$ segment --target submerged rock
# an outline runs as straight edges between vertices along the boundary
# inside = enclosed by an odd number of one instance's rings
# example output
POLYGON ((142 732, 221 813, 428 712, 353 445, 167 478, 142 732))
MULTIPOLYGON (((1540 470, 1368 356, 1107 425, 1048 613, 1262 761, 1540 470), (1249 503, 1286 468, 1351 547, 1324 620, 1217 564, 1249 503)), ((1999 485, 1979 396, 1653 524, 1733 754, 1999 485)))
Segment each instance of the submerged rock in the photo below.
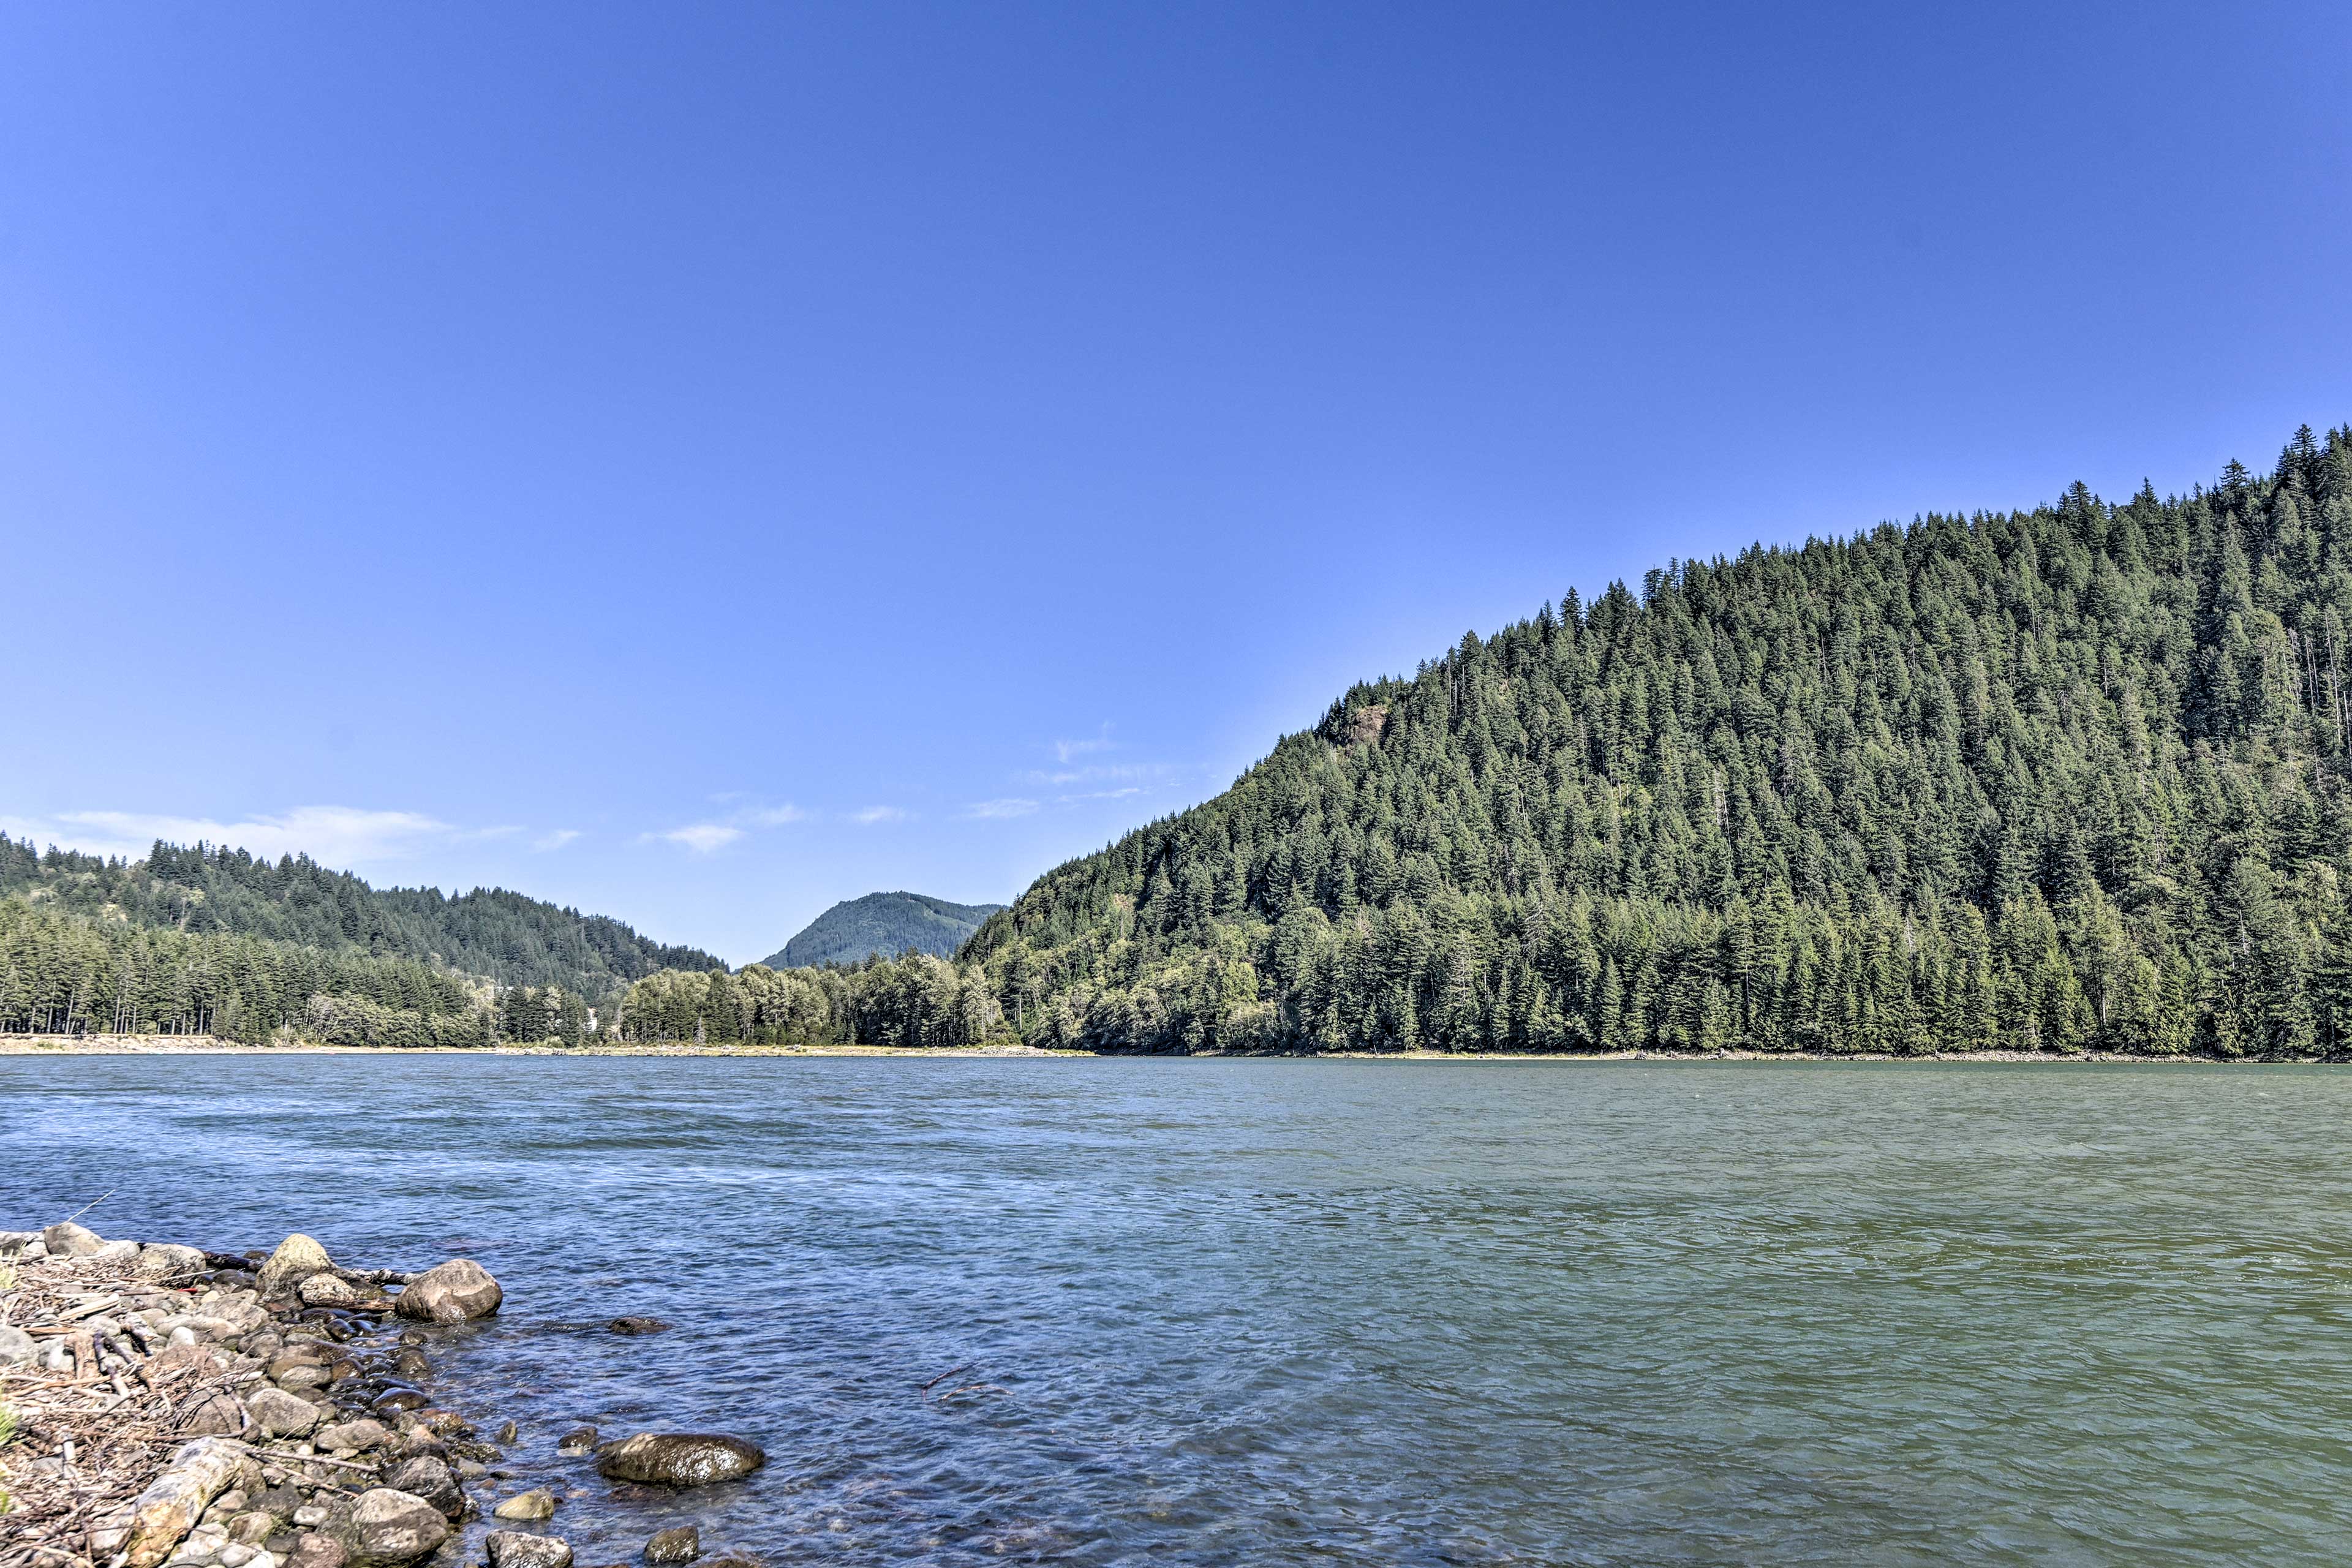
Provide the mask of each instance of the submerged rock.
POLYGON ((567 1542, 562 1539, 517 1531, 499 1531, 489 1532, 484 1543, 491 1568, 571 1568, 573 1553, 567 1542))
POLYGON ((434 1552, 448 1536, 449 1526, 440 1511, 423 1498, 381 1486, 363 1492, 352 1507, 353 1556, 362 1563, 400 1563, 434 1552))
POLYGON ((494 1278, 477 1262, 461 1258, 446 1262, 415 1278, 395 1300, 394 1309, 399 1315, 411 1320, 446 1322, 465 1321, 496 1313, 502 1300, 502 1291, 494 1278))
POLYGON ((766 1462, 763 1450, 748 1440, 727 1435, 683 1433, 640 1433, 596 1449, 596 1468, 609 1479, 687 1488, 733 1479, 751 1473, 766 1462))
POLYGON ((624 1335, 640 1335, 667 1331, 674 1325, 657 1318, 635 1316, 625 1316, 612 1320, 608 1326, 611 1331, 624 1335))
POLYGON ((588 1451, 596 1446, 599 1435, 597 1428, 592 1426, 584 1426, 567 1433, 557 1443, 558 1453, 575 1454, 588 1451))
POLYGON ((691 1524, 656 1531, 649 1540, 643 1552, 644 1560, 650 1564, 673 1564, 689 1563, 699 1555, 698 1529, 691 1524))

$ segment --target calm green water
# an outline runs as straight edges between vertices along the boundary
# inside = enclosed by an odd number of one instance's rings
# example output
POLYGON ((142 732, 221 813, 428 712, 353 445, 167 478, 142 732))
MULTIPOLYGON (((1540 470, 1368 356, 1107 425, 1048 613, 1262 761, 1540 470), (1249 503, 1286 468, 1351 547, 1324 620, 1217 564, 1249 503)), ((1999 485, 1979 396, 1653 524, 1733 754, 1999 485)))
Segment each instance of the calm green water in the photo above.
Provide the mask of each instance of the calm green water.
POLYGON ((2352 1561, 2352 1198, 2346 1190, 2352 1074, 2340 1069, 1927 1065, 117 1058, 0 1061, 0 1226, 44 1223, 115 1188, 89 1218, 102 1232, 244 1248, 305 1228, 355 1262, 415 1266, 467 1252, 508 1285, 507 1313, 443 1350, 445 1403, 522 1423, 511 1478, 572 1493, 557 1521, 588 1563, 633 1558, 652 1528, 686 1521, 772 1562, 2138 1563, 2352 1561), (751 1482, 655 1504, 617 1501, 552 1443, 576 1421, 734 1429, 764 1442, 773 1462, 751 1482), (664 1315, 677 1333, 627 1341, 577 1327, 624 1311, 664 1315))

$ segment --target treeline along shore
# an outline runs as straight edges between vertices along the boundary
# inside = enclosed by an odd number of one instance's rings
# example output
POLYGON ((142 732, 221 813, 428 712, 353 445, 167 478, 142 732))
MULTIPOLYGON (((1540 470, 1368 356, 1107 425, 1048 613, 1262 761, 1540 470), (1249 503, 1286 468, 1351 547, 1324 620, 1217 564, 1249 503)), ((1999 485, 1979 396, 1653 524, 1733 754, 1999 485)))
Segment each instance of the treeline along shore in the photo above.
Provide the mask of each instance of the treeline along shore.
MULTIPOLYGON (((478 1263, 459 1258, 415 1273, 339 1266, 313 1238, 296 1233, 268 1253, 224 1254, 185 1245, 110 1240, 65 1220, 37 1232, 0 1232, 0 1568, 376 1568, 485 1562, 492 1568, 572 1568, 572 1546, 560 1532, 561 1492, 577 1496, 578 1474, 520 1485, 503 1449, 516 1429, 440 1404, 441 1363, 464 1352, 451 1327, 498 1313, 504 1291, 478 1263)), ((558 1452, 625 1497, 634 1487, 652 1497, 748 1476, 765 1461, 758 1444, 725 1434, 640 1432, 615 1437, 582 1426, 561 1438, 558 1452)), ((750 1559, 703 1547, 694 1525, 657 1531, 637 1554, 647 1563, 750 1568, 750 1559)), ((615 1319, 604 1331, 629 1335, 664 1331, 656 1319, 615 1319)))
POLYGON ((544 906, 425 900, 411 891, 373 928, 360 888, 163 845, 133 871, 49 853, 1 858, 0 939, 0 1030, 178 1027, 231 1037, 394 1046, 546 1040, 966 1047, 993 1040, 1100 1052, 1718 1052, 1912 1056, 1990 1052, 2336 1060, 2352 1048, 2352 430, 2297 430, 2265 473, 2235 463, 2189 495, 2107 501, 2081 485, 2032 511, 1927 515, 1849 536, 1669 564, 1587 601, 1573 592, 1492 637, 1470 636, 1411 675, 1360 683, 1220 795, 1046 873, 945 960, 920 954, 836 969, 730 968, 544 906), (506 961, 473 925, 499 910, 530 962, 506 961), (299 903, 314 956, 291 953, 271 922, 299 903))

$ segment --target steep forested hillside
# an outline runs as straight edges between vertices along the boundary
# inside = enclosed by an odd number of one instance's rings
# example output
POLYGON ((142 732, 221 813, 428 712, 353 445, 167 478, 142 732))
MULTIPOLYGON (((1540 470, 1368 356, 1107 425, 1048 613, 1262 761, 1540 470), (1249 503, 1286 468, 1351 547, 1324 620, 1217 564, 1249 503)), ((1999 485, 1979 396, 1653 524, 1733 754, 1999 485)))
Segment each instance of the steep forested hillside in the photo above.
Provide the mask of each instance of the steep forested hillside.
POLYGON ((623 924, 493 889, 448 899, 434 889, 379 889, 299 857, 271 862, 235 849, 155 845, 144 860, 115 861, 0 839, 0 1028, 179 1029, 261 1037, 282 1025, 318 1037, 367 1037, 369 1043, 475 1043, 497 1037, 502 1023, 526 1039, 581 1030, 587 1005, 656 971, 723 969, 720 961, 695 949, 655 944, 623 924))
POLYGON ((1738 1046, 1838 1051, 2087 1047, 2285 1056, 2342 1051, 2352 1039, 2352 428, 2316 440, 2302 430, 2264 479, 2232 464, 2210 491, 2106 504, 2080 486, 2032 513, 1927 517, 1844 539, 1668 565, 1584 605, 1575 595, 1490 638, 1471 637, 1412 677, 1361 684, 1221 796, 1048 873, 968 944, 1012 1025, 1034 1040, 1119 1050, 1432 1047, 1472 1050, 1738 1046))
POLYGON ((856 963, 874 956, 893 957, 910 951, 946 957, 953 954, 987 917, 1005 906, 993 904, 969 906, 901 891, 873 893, 832 906, 764 963, 772 968, 856 963))

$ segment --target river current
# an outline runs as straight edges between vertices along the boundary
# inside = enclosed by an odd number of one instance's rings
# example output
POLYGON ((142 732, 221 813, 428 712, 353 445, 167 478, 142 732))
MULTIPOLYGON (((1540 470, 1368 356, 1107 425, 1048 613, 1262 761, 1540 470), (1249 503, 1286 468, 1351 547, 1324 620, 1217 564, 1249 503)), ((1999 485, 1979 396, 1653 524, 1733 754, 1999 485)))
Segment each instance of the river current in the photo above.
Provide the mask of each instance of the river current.
POLYGON ((769 1563, 2144 1563, 2352 1562, 2352 1072, 2326 1068, 1922 1064, 163 1056, 0 1059, 0 1228, 45 1225, 110 1192, 84 1219, 102 1233, 243 1251, 306 1230, 354 1265, 413 1268, 469 1255, 507 1289, 499 1318, 444 1332, 436 1400, 519 1431, 495 1495, 544 1483, 565 1500, 554 1523, 585 1565, 634 1560, 652 1530, 684 1521, 769 1563), (619 1499, 556 1439, 575 1424, 740 1432, 771 1455, 751 1480, 656 1500, 619 1499), (671 1333, 625 1339, 595 1327, 622 1313, 670 1319, 671 1333))

